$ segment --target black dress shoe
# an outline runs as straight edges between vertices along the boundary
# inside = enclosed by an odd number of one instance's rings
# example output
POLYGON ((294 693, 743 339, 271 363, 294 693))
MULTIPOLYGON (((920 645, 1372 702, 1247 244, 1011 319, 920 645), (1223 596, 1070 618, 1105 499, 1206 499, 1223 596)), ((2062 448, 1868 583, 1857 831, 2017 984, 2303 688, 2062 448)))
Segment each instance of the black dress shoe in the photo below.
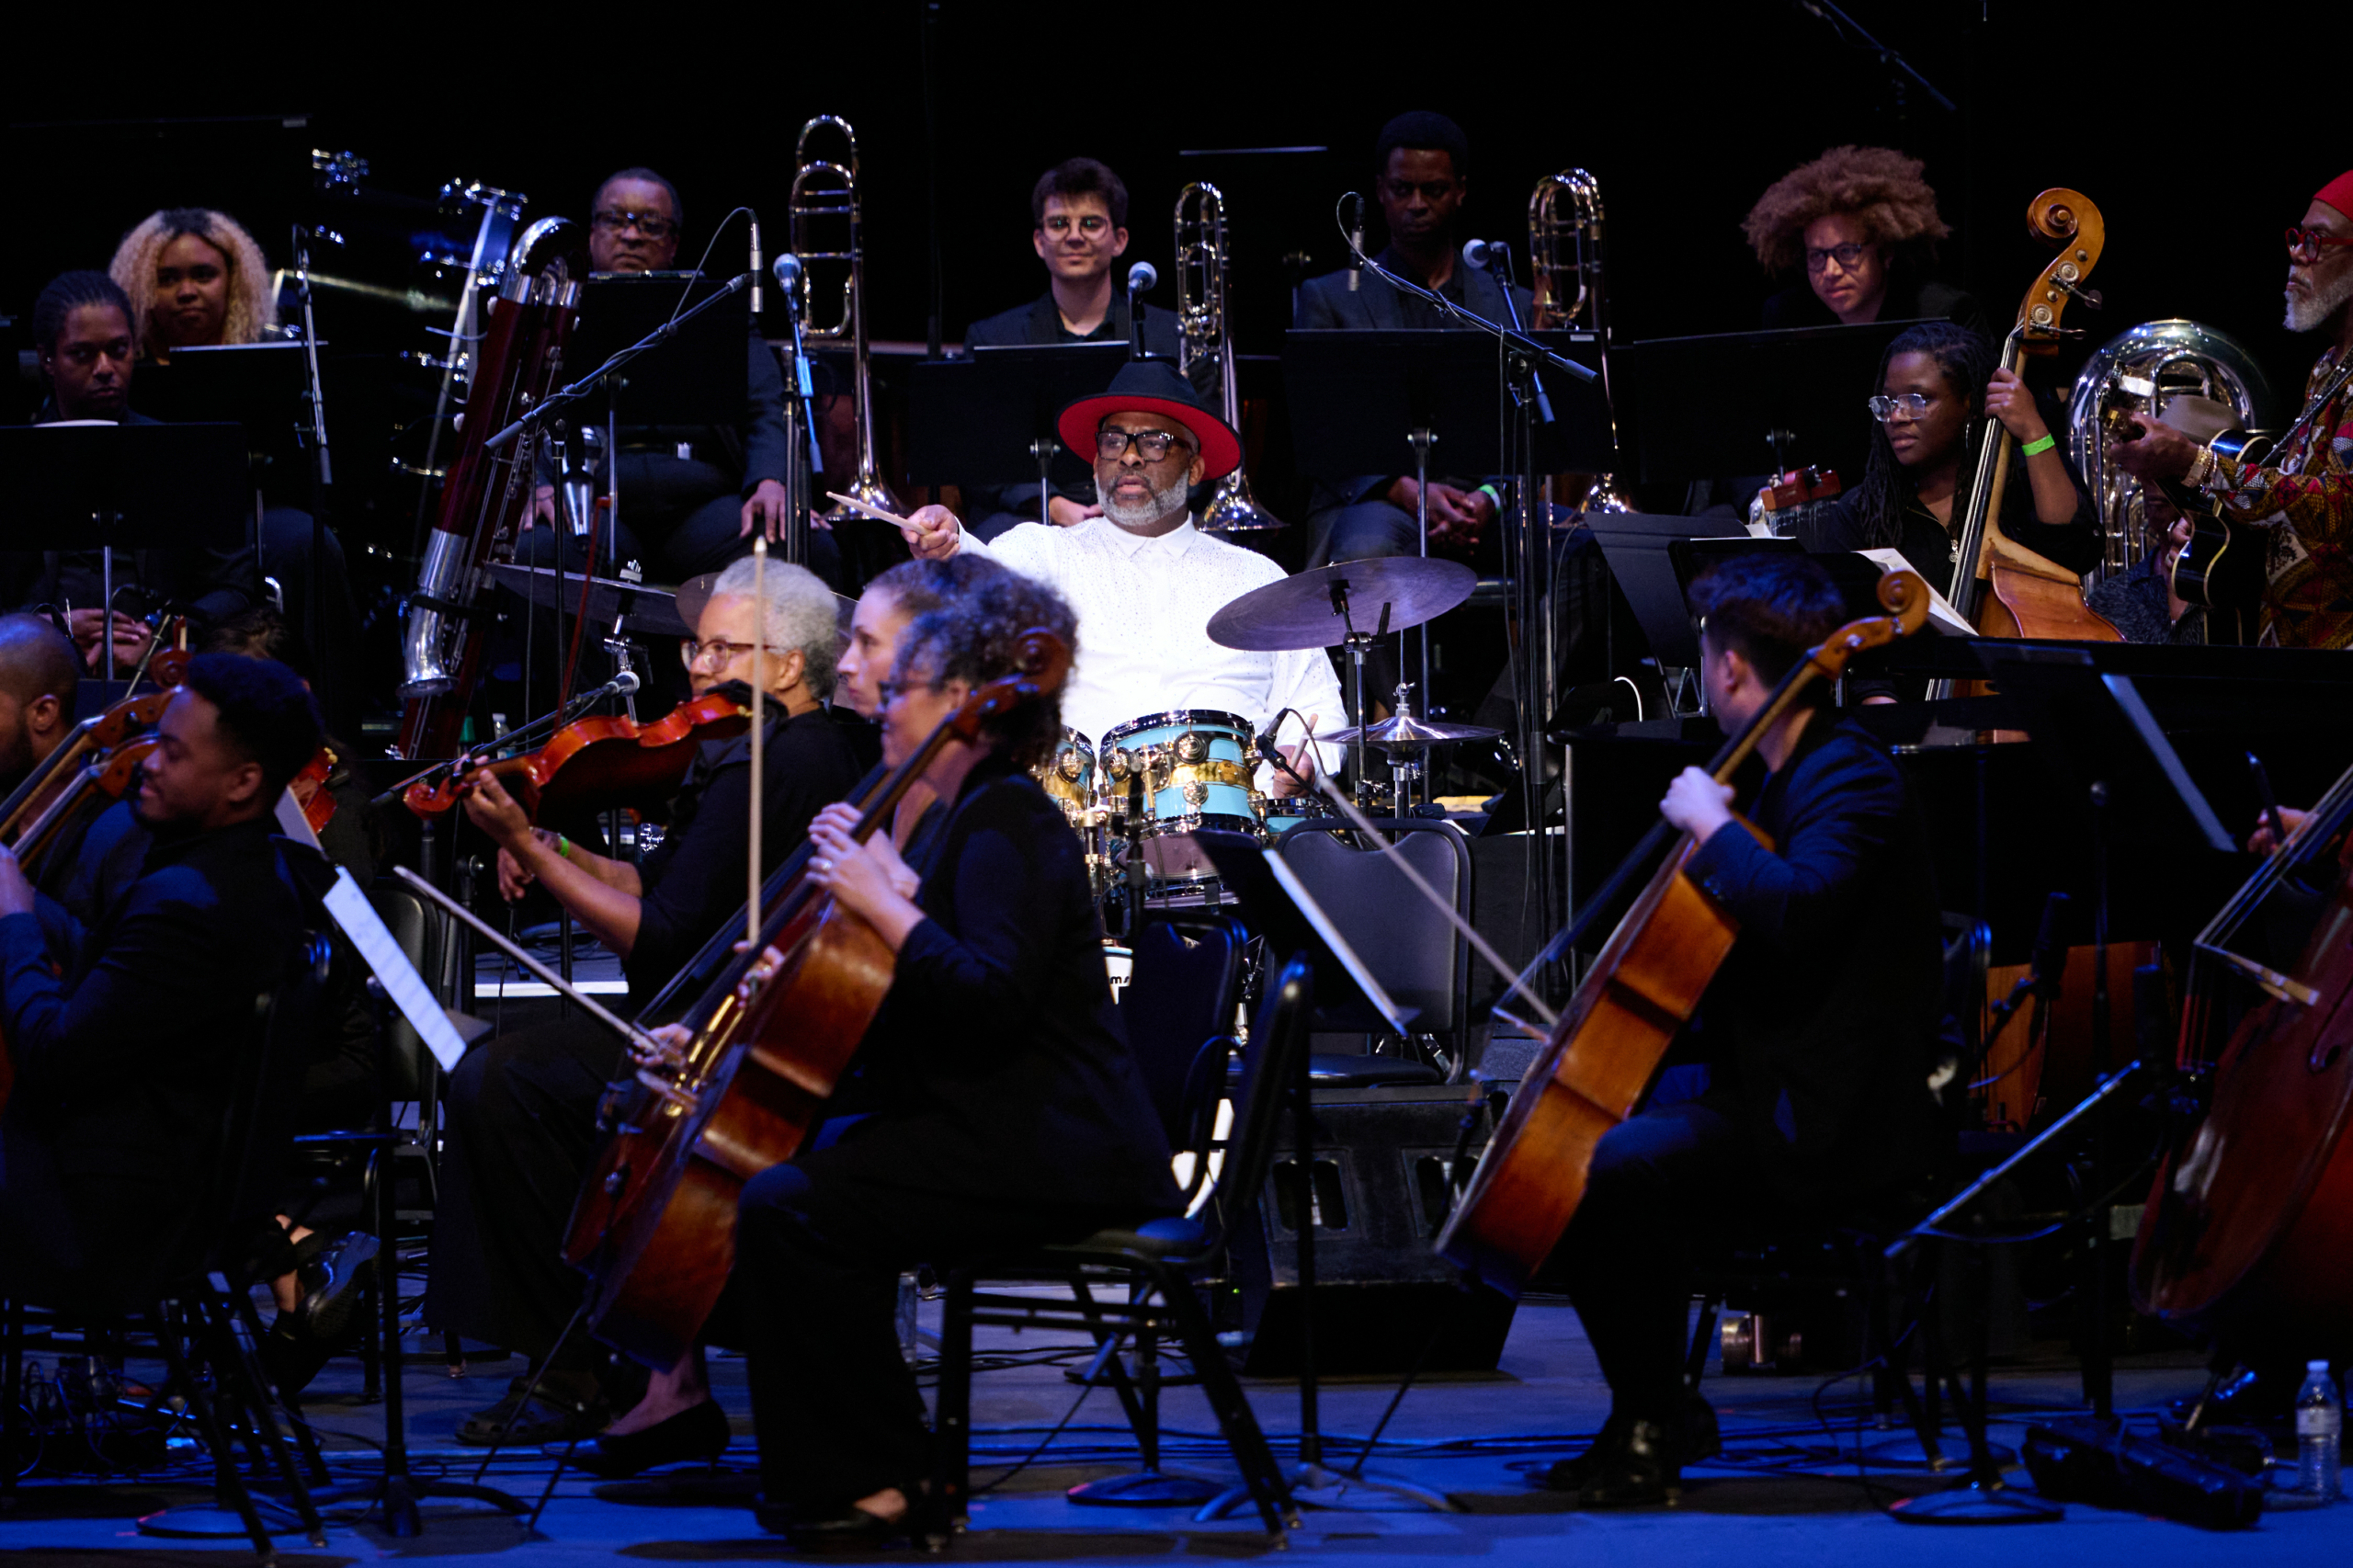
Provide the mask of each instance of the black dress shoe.
POLYGON ((315 1255, 300 1272, 305 1294, 300 1312, 311 1333, 323 1343, 339 1345, 349 1326, 363 1287, 374 1275, 379 1244, 376 1236, 357 1230, 333 1241, 315 1255))
POLYGON ((1680 1498, 1680 1434, 1665 1424, 1637 1419, 1623 1423, 1614 1433, 1608 1427, 1588 1453, 1553 1467, 1545 1479, 1547 1486, 1574 1495, 1579 1507, 1591 1508, 1651 1506, 1673 1504, 1680 1498))
POLYGON ((715 1400, 707 1400, 642 1430, 625 1434, 602 1433, 591 1447, 576 1451, 570 1461, 578 1468, 608 1480, 626 1479, 659 1466, 686 1461, 715 1463, 733 1439, 727 1415, 715 1400))

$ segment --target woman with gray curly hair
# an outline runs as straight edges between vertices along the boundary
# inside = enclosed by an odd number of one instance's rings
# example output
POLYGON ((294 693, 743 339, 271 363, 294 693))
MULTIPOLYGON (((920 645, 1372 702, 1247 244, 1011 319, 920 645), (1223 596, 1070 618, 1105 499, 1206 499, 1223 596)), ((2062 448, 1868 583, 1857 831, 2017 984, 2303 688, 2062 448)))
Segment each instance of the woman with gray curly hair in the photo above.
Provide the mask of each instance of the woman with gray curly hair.
POLYGON ((1987 321, 1982 307, 1962 290, 1927 277, 1938 242, 1951 232, 1938 215, 1936 194, 1923 177, 1924 163, 1893 149, 1842 145, 1791 171, 1767 189, 1743 222, 1745 234, 1768 272, 1780 277, 1803 268, 1804 286, 1792 285, 1768 300, 1762 323, 1768 329, 1943 317, 1984 334, 1987 321))
POLYGON ((184 208, 154 211, 123 236, 108 270, 133 301, 136 331, 144 357, 165 362, 174 347, 250 344, 268 335, 277 324, 277 300, 267 262, 256 241, 228 214, 208 209, 184 208))

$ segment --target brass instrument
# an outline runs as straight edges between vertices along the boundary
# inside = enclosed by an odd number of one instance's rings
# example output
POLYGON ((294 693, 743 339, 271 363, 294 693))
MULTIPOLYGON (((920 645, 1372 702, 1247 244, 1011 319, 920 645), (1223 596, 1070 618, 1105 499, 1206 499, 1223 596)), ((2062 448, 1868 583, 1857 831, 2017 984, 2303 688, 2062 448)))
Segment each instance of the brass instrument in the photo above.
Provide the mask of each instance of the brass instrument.
MULTIPOLYGON (((1600 348, 1600 381, 1606 399, 1609 392, 1609 338, 1604 254, 1604 212, 1597 182, 1587 171, 1574 167, 1540 177, 1530 194, 1528 210, 1530 283, 1534 293, 1529 325, 1537 329, 1592 331, 1600 348)), ((1546 488, 1563 492, 1552 499, 1583 511, 1638 511, 1631 495, 1606 475, 1554 475, 1546 488)))
POLYGON ((453 756, 479 668, 488 612, 479 602, 491 563, 510 560, 535 487, 537 454, 547 434, 536 426, 501 451, 490 451, 487 439, 543 399, 560 380, 563 350, 581 289, 574 274, 577 232, 571 221, 551 217, 534 222, 516 238, 472 362, 459 439, 423 553, 419 585, 408 604, 401 693, 404 707, 398 753, 409 758, 453 756))
MULTIPOLYGON (((827 485, 885 511, 898 512, 901 506, 878 476, 873 451, 873 425, 869 342, 864 317, 862 226, 854 128, 839 117, 821 114, 805 122, 796 142, 796 171, 789 195, 790 247, 802 264, 799 308, 803 340, 814 344, 849 344, 852 357, 853 409, 858 470, 848 483, 827 485), (842 303, 837 318, 822 324, 812 308, 816 288, 817 262, 842 266, 842 303), (847 162, 811 156, 811 141, 830 127, 847 146, 847 162)), ((820 515, 829 522, 858 516, 851 507, 839 505, 820 515)))
POLYGON ((2095 580, 2129 570, 2144 558, 2166 550, 2163 530, 2153 528, 2146 518, 2142 483, 2110 460, 2106 436, 2113 430, 2129 439, 2134 431, 2122 415, 2135 413, 2161 420, 2204 444, 2229 431, 2266 428, 2274 404, 2268 381, 2251 354, 2233 337, 2202 324, 2173 318, 2142 324, 2109 342, 2088 359, 2075 384, 2069 400, 2068 432, 2073 460, 2098 514, 2105 539, 2102 560, 2090 576, 2095 580))
MULTIPOLYGON (((1178 367, 1183 374, 1200 359, 1213 357, 1218 362, 1222 393, 1221 415, 1230 427, 1241 432, 1241 403, 1226 301, 1227 252, 1222 193, 1212 185, 1194 182, 1181 190, 1175 208, 1176 266, 1180 339, 1178 367)), ((1286 526, 1253 501, 1243 469, 1239 466, 1220 481, 1200 512, 1197 526, 1207 534, 1266 530, 1286 526)))

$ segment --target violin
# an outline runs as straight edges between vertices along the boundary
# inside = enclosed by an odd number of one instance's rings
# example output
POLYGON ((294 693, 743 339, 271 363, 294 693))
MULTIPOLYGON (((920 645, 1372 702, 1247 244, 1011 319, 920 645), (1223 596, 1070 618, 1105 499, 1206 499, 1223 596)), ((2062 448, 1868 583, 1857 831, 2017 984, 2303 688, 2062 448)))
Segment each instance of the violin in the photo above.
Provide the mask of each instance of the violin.
POLYGON ((676 792, 702 742, 731 739, 749 728, 750 708, 728 685, 681 705, 659 721, 643 726, 622 715, 589 717, 564 726, 537 750, 484 763, 466 759, 413 782, 402 792, 402 802, 421 819, 443 816, 460 801, 472 780, 484 774, 497 776, 535 820, 544 811, 597 812, 611 806, 660 801, 676 792))
POLYGON ((314 835, 324 831, 335 815, 337 804, 336 798, 327 785, 340 759, 331 747, 322 744, 316 754, 289 782, 288 788, 301 811, 306 823, 314 835))
MULTIPOLYGON (((1688 1020, 1738 935, 1737 922, 1689 880, 1684 869, 1697 845, 1684 833, 1620 923, 1548 1036, 1436 1243, 1438 1253, 1515 1299, 1554 1248, 1581 1201, 1594 1153, 1602 1136, 1633 1113, 1679 1028, 1688 1020)), ((1888 615, 1849 622, 1795 664, 1752 721, 1719 752, 1709 769, 1718 783, 1726 783, 1813 681, 1837 679, 1853 655, 1918 631, 1927 620, 1931 593, 1916 573, 1896 570, 1881 577, 1877 595, 1888 615)), ((1669 825, 1661 821, 1586 907, 1597 911, 1617 906, 1619 890, 1668 842, 1669 825)), ((1548 953, 1574 944, 1579 927, 1548 946, 1548 953)), ((1738 825, 1765 842, 1765 835, 1737 817, 1738 825)))
MULTIPOLYGON (((2078 574, 2015 541, 2001 527, 2000 504, 2007 485, 2014 439, 1998 421, 1987 418, 1978 451, 1967 508, 1957 533, 1957 562, 1973 563, 1969 574, 1958 574, 1951 599, 1961 614, 1986 637, 2121 642, 2121 633, 2085 602, 2078 574)), ((2033 233, 2060 249, 2025 293, 2013 328, 2001 344, 1999 368, 2017 372, 2026 353, 2053 353, 2062 335, 2061 320, 2072 299, 2097 307, 2098 296, 2083 287, 2104 250, 2104 218, 2092 201, 2074 190, 2054 187, 2040 193, 2029 205, 2029 227, 2033 233)))
MULTIPOLYGON (((815 1126, 892 983, 896 957, 874 930, 807 878, 811 847, 805 841, 787 863, 759 920, 759 931, 683 1018, 689 1040, 611 1086, 599 1117, 607 1137, 574 1206, 564 1246, 565 1259, 589 1276, 586 1323, 602 1341, 651 1367, 670 1368, 692 1346, 732 1268, 735 1209, 745 1184, 759 1172, 793 1157, 815 1126)), ((891 822, 899 803, 950 739, 976 740, 983 720, 1058 692, 1071 667, 1070 648, 1051 631, 1034 628, 1018 638, 1016 672, 976 688, 915 753, 855 801, 860 817, 851 836, 862 843, 891 822)))

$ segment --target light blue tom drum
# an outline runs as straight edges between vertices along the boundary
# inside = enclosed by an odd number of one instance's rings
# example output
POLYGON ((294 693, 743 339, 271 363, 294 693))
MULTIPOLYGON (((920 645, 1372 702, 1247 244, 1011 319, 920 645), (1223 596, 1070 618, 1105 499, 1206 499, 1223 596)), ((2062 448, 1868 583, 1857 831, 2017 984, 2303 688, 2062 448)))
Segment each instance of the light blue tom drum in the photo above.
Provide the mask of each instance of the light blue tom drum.
POLYGON ((1215 877, 1215 869, 1203 852, 1187 840, 1189 835, 1203 828, 1254 835, 1260 831, 1260 803, 1253 791, 1253 726, 1240 716, 1211 710, 1179 710, 1138 718, 1109 730, 1103 737, 1097 754, 1112 839, 1126 837, 1133 778, 1142 778, 1146 818, 1142 825, 1146 862, 1156 878, 1196 882, 1215 877))

